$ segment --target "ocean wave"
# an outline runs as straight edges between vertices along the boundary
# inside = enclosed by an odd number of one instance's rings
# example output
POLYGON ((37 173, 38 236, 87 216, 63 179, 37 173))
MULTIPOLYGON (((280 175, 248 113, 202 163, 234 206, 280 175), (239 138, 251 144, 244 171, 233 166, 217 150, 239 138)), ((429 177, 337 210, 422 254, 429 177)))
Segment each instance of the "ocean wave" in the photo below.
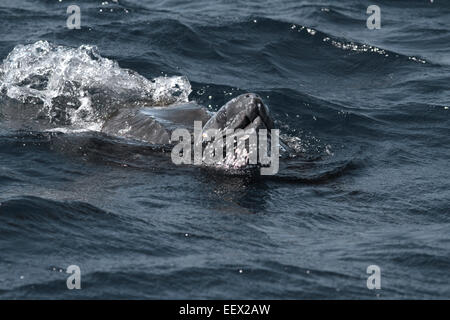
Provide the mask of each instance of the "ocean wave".
POLYGON ((123 104, 138 103, 142 105, 165 105, 178 102, 186 102, 191 91, 191 86, 187 78, 178 76, 172 77, 160 77, 150 80, 133 71, 120 68, 117 62, 100 56, 95 46, 83 45, 78 48, 56 46, 46 41, 39 41, 33 44, 16 46, 3 62, 0 68, 0 91, 9 98, 18 100, 33 107, 38 117, 44 117, 53 123, 68 124, 76 129, 99 130, 104 119, 123 104))
POLYGON ((4 222, 22 221, 22 225, 29 223, 43 226, 47 223, 51 222, 75 220, 85 220, 94 219, 101 216, 104 219, 110 219, 115 217, 113 213, 106 212, 89 204, 80 202, 63 202, 32 196, 23 196, 23 197, 4 200, 0 201, 0 219, 4 222))

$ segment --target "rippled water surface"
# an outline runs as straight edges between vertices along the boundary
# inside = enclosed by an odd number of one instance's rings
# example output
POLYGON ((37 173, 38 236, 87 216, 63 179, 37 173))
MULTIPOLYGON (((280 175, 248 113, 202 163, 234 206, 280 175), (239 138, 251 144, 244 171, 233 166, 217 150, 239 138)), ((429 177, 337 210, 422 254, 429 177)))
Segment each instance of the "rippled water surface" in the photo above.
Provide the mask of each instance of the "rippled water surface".
POLYGON ((381 9, 381 30, 369 30, 366 25, 368 1, 302 1, 298 0, 244 1, 101 1, 5 0, 0 3, 0 155, 0 299, 39 298, 247 298, 251 299, 350 298, 450 298, 450 176, 449 172, 450 96, 450 5, 444 1, 376 1, 381 9), (255 92, 264 99, 283 135, 301 156, 280 160, 280 172, 274 176, 233 175, 189 166, 174 166, 168 153, 137 142, 111 137, 96 132, 104 119, 103 111, 114 105, 160 105, 194 100, 214 112, 230 99, 244 92, 255 92), (74 264, 81 268, 82 290, 67 290, 65 268, 74 264), (382 290, 367 290, 367 266, 376 264, 381 268, 382 290), (68 30, 66 8, 72 3, 81 6, 81 30, 68 30))

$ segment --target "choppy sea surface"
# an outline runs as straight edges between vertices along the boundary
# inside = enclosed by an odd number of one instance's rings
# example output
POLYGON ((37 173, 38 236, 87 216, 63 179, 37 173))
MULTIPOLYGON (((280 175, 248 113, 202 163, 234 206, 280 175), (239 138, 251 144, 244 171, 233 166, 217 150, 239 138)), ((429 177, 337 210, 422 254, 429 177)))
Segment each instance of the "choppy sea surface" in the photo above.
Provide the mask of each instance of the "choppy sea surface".
POLYGON ((293 0, 231 1, 129 0, 107 1, 5 0, 0 3, 0 173, 0 299, 101 299, 193 299, 335 299, 450 298, 450 139, 450 2, 441 0, 376 1, 381 10, 381 30, 369 30, 366 25, 368 1, 309 1, 293 0), (92 112, 94 105, 106 108, 113 104, 166 104, 194 100, 214 112, 233 97, 246 92, 256 92, 269 107, 283 136, 297 149, 299 156, 280 160, 280 172, 274 176, 233 175, 189 166, 174 166, 167 154, 149 146, 97 133, 102 117, 92 112), (81 29, 69 30, 66 25, 68 5, 75 4, 81 8, 81 29), (81 290, 68 290, 66 268, 74 264, 81 268, 81 290), (381 290, 367 289, 367 266, 376 264, 381 270, 381 290), (30 124, 52 118, 51 127, 37 130, 30 124), (42 114, 38 120, 31 116, 37 107, 42 114))

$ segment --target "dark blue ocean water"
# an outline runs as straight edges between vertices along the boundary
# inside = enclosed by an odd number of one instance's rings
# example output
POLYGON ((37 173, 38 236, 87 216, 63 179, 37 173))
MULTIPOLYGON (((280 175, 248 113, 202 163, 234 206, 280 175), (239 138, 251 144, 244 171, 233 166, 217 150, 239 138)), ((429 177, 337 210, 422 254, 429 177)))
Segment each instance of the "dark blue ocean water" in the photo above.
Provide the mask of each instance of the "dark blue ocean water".
POLYGON ((120 77, 126 67, 147 78, 186 76, 193 88, 188 98, 215 110, 237 94, 256 91, 270 108, 281 133, 293 139, 303 156, 281 161, 279 175, 266 177, 238 176, 191 167, 176 167, 163 152, 89 131, 54 132, 17 129, 5 116, 0 123, 0 299, 39 298, 219 298, 279 299, 328 298, 450 298, 450 175, 449 171, 450 97, 450 2, 441 0, 375 1, 304 1, 298 0, 234 1, 126 0, 112 1, 2 0, 0 4, 0 58, 5 60, 0 71, 0 110, 10 110, 23 122, 32 122, 23 106, 31 102, 13 98, 16 89, 35 88, 29 95, 35 97, 45 90, 45 98, 58 91, 73 74, 60 59, 81 57, 81 52, 57 53, 47 62, 47 71, 30 69, 31 51, 18 45, 79 47, 83 45, 97 46, 97 54, 119 63, 110 69, 97 65, 98 56, 93 55, 85 81, 92 79, 114 99, 124 99, 141 83, 120 77), (81 290, 67 290, 65 270, 70 264, 81 267, 81 290), (381 7, 381 30, 368 30, 366 8, 373 3, 381 7), (73 3, 81 8, 81 30, 68 30, 66 8, 73 3), (381 290, 367 290, 367 266, 378 265, 381 269, 381 290), (55 70, 54 82, 43 80, 48 70, 55 70))

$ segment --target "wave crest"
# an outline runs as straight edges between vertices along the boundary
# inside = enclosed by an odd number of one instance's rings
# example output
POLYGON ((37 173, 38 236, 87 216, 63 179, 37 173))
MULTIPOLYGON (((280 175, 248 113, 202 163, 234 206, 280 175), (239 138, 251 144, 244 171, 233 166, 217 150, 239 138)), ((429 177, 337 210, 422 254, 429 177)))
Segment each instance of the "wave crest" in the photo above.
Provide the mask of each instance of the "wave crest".
POLYGON ((121 68, 117 62, 101 56, 95 46, 85 45, 75 48, 54 45, 46 41, 39 41, 33 44, 16 46, 9 54, 0 67, 0 92, 10 98, 15 99, 24 103, 36 105, 40 112, 52 122, 70 124, 80 127, 100 123, 111 111, 113 105, 117 106, 125 102, 147 105, 166 105, 181 102, 187 102, 191 89, 190 81, 185 76, 160 77, 150 80, 131 70, 121 68))

